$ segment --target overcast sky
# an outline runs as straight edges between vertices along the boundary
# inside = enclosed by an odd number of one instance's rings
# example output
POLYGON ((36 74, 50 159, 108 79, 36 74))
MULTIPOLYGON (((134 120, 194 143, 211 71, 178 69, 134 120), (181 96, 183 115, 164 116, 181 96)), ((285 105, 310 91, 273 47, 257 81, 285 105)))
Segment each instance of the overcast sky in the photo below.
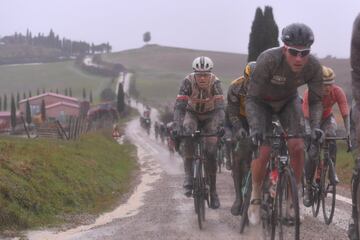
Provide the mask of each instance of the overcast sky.
POLYGON ((315 36, 315 42, 313 46, 313 52, 322 57, 329 55, 348 59, 352 24, 356 16, 360 11, 360 0, 303 0, 299 1, 289 0, 270 0, 266 1, 258 0, 244 1, 238 0, 81 0, 1 0, 0 17, 0 36, 10 35, 16 32, 25 33, 28 27, 34 34, 40 32, 48 34, 50 27, 62 37, 66 37, 75 40, 81 40, 96 44, 109 41, 115 51, 143 46, 142 35, 145 31, 150 31, 152 36, 152 43, 169 46, 240 53, 247 53, 249 35, 256 8, 268 5, 272 7, 275 19, 280 31, 285 26, 294 22, 302 22, 308 25, 313 29, 315 36))

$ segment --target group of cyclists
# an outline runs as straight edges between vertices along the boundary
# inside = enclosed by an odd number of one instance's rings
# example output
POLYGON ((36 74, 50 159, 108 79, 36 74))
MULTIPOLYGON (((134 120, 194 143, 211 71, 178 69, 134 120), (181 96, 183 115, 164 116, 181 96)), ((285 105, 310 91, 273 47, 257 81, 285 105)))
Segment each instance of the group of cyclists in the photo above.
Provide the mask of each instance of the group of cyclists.
POLYGON ((173 125, 174 124, 173 122, 169 122, 167 123, 155 121, 154 126, 155 138, 156 140, 160 139, 161 143, 166 144, 170 154, 174 154, 175 150, 175 147, 173 139, 171 133, 172 135, 173 125))
MULTIPOLYGON (((202 56, 195 59, 192 64, 193 71, 183 79, 176 100, 174 110, 174 132, 176 136, 190 134, 197 130, 207 133, 225 132, 226 158, 226 167, 232 171, 235 191, 235 199, 231 209, 232 215, 239 215, 242 202, 240 189, 243 173, 250 168, 252 173, 252 188, 250 206, 248 212, 249 222, 254 225, 259 224, 260 220, 261 191, 267 164, 270 158, 271 148, 269 141, 264 137, 271 134, 273 121, 278 121, 285 133, 294 137, 287 139, 288 153, 297 184, 300 190, 303 171, 306 179, 303 203, 307 208, 312 205, 312 190, 311 185, 315 170, 314 164, 319 155, 319 145, 326 136, 336 136, 337 125, 332 110, 333 105, 337 102, 344 122, 346 137, 350 138, 350 113, 345 93, 340 86, 335 84, 335 73, 330 67, 322 66, 317 58, 311 54, 311 47, 314 41, 314 35, 310 27, 301 23, 294 23, 285 27, 282 31, 281 38, 283 45, 279 47, 268 49, 261 53, 255 62, 250 62, 245 66, 244 75, 232 81, 227 93, 227 102, 226 106, 220 80, 212 71, 214 64, 210 58, 202 56), (302 98, 298 92, 298 87, 306 84, 308 88, 302 98), (254 146, 258 146, 258 156, 253 157, 254 146)), ((210 192, 210 207, 215 209, 220 207, 220 200, 216 190, 216 178, 217 166, 215 157, 218 137, 206 137, 205 144, 206 170, 209 178, 210 192)), ((358 16, 354 26, 351 58, 355 102, 360 106, 360 21, 358 16)), ((193 178, 192 171, 192 163, 194 151, 191 139, 183 138, 179 143, 184 163, 184 194, 188 197, 192 196, 193 178)), ((332 159, 336 159, 336 142, 332 143, 330 153, 332 159)), ((293 206, 290 202, 288 212, 291 218, 293 206)), ((338 177, 334 176, 338 184, 338 177)))

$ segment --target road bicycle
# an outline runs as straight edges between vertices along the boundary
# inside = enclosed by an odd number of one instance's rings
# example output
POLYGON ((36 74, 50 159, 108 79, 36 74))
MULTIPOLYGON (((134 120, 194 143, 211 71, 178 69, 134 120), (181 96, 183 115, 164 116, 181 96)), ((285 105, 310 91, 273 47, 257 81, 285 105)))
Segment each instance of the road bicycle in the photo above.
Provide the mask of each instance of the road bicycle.
POLYGON ((350 142, 347 137, 325 137, 323 144, 319 144, 319 148, 321 148, 322 152, 322 157, 317 161, 316 166, 315 176, 312 182, 312 197, 313 201, 312 208, 313 217, 317 217, 319 212, 320 206, 320 202, 323 210, 323 215, 325 223, 329 225, 332 221, 334 213, 336 200, 336 187, 337 183, 335 178, 336 174, 335 164, 336 160, 331 158, 330 153, 330 148, 333 141, 342 140, 346 140, 348 147, 348 152, 351 147, 350 142))

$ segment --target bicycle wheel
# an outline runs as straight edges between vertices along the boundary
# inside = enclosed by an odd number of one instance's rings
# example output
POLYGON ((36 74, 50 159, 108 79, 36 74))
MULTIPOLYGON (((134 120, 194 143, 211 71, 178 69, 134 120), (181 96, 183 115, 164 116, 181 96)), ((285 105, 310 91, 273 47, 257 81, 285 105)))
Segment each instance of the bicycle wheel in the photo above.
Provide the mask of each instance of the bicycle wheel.
POLYGON ((221 167, 222 163, 221 158, 221 151, 218 147, 216 153, 216 160, 218 167, 218 172, 221 173, 221 167))
POLYGON ((201 164, 200 160, 196 160, 194 170, 196 174, 195 176, 194 183, 194 199, 195 211, 197 215, 198 223, 200 230, 203 226, 203 222, 205 218, 205 199, 204 194, 205 190, 204 181, 202 177, 202 171, 201 164))
POLYGON ((360 235, 360 223, 359 219, 360 211, 360 187, 359 178, 356 179, 358 180, 354 183, 352 184, 354 185, 356 189, 353 190, 357 191, 353 193, 355 193, 355 199, 356 209, 356 213, 354 217, 354 224, 355 226, 357 239, 359 239, 360 235))
POLYGON ((250 204, 252 187, 251 172, 251 170, 249 170, 249 171, 243 179, 244 183, 243 187, 241 189, 241 194, 243 198, 243 201, 240 212, 241 212, 240 223, 240 233, 243 233, 245 226, 249 222, 248 218, 248 214, 247 212, 250 204))
POLYGON ((332 179, 335 174, 335 169, 333 164, 331 160, 329 160, 327 165, 324 166, 322 170, 321 177, 321 183, 322 189, 321 194, 323 213, 324 219, 326 224, 329 225, 332 221, 333 216, 334 214, 336 198, 336 185, 334 180, 332 179))
POLYGON ((265 240, 270 239, 274 239, 274 225, 271 223, 274 221, 275 205, 274 200, 271 196, 269 192, 270 183, 269 180, 269 170, 267 170, 264 180, 262 188, 261 209, 261 219, 262 225, 263 239, 265 240))
POLYGON ((289 167, 286 167, 280 175, 279 181, 277 187, 275 202, 274 214, 272 225, 275 232, 273 233, 274 237, 271 239, 293 239, 298 240, 300 233, 299 207, 298 202, 298 195, 296 183, 294 175, 292 171, 289 167))
POLYGON ((319 212, 321 200, 321 188, 320 182, 316 182, 316 180, 314 180, 312 187, 312 195, 313 199, 312 210, 313 217, 317 217, 319 212))

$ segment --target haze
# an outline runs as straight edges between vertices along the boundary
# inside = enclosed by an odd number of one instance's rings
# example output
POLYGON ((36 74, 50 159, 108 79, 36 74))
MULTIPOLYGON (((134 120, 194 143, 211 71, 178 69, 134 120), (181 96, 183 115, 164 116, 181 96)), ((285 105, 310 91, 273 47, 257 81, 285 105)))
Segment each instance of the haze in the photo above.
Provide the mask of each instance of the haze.
POLYGON ((0 12, 0 36, 10 35, 16 32, 26 33, 26 29, 30 29, 34 35, 40 32, 47 34, 51 28, 62 37, 96 43, 109 42, 113 47, 113 51, 142 47, 142 34, 146 31, 150 31, 152 36, 151 43, 169 46, 240 53, 247 53, 249 35, 257 7, 272 6, 274 16, 280 30, 289 23, 302 22, 310 26, 315 34, 315 42, 312 50, 320 57, 331 55, 340 58, 348 58, 352 24, 356 16, 360 11, 360 0, 339 1, 317 0, 287 1, 276 0, 268 1, 254 0, 250 1, 230 0, 183 0, 179 1, 169 0, 133 0, 129 1, 121 0, 71 0, 12 0, 10 1, 2 1, 0 12))

